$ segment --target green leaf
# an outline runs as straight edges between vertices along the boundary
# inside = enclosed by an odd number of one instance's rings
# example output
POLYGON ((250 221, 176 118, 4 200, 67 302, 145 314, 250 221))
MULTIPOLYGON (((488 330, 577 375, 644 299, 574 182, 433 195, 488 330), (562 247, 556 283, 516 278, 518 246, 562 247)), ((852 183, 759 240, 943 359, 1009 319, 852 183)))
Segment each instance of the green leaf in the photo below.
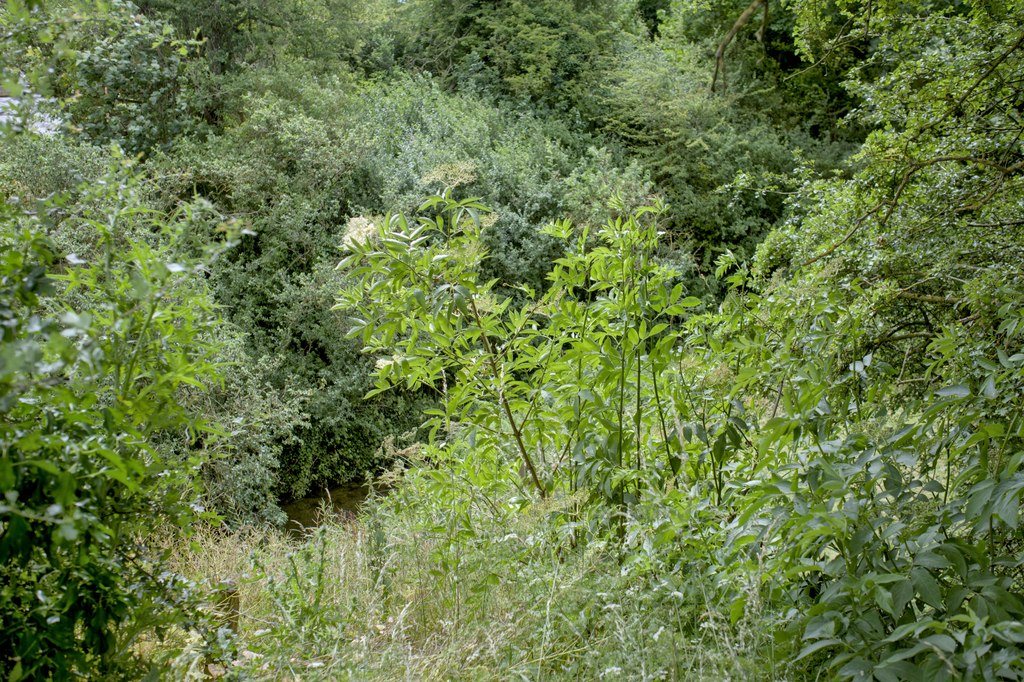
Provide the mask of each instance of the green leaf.
POLYGON ((950 386, 937 390, 935 394, 940 397, 965 398, 970 396, 971 392, 969 387, 963 384, 959 384, 950 386))
POLYGON ((948 568, 950 565, 949 559, 931 551, 923 551, 914 556, 914 565, 927 568, 942 569, 948 568))
POLYGON ((937 609, 943 609, 945 605, 938 582, 935 579, 930 572, 923 568, 914 568, 911 572, 911 580, 918 595, 923 602, 937 609))
MULTIPOLYGON (((874 668, 873 672, 875 677, 882 682, 908 682, 914 680, 920 679, 921 672, 920 667, 906 661, 900 660, 888 661, 874 668)), ((919 651, 915 651, 907 655, 915 655, 919 651)))
POLYGON ((896 614, 896 609, 893 600, 893 596, 891 592, 881 587, 876 587, 874 590, 874 600, 879 609, 886 613, 895 616, 896 614))
POLYGON ((16 463, 20 466, 26 466, 33 467, 54 475, 58 475, 61 473, 61 469, 57 465, 50 461, 46 460, 26 460, 16 463))
POLYGON ((679 315, 687 310, 701 305, 700 299, 691 296, 685 298, 678 302, 666 308, 665 313, 671 315, 679 315))
POLYGON ((795 662, 803 659, 817 652, 825 649, 831 647, 839 646, 845 644, 839 639, 831 638, 816 641, 803 647, 798 654, 793 660, 795 662))
POLYGON ((914 595, 914 585, 909 577, 894 585, 892 591, 892 595, 894 614, 897 619, 901 617, 914 595))
POLYGON ((747 599, 746 594, 741 594, 739 597, 733 600, 730 606, 730 623, 735 626, 744 615, 747 599))

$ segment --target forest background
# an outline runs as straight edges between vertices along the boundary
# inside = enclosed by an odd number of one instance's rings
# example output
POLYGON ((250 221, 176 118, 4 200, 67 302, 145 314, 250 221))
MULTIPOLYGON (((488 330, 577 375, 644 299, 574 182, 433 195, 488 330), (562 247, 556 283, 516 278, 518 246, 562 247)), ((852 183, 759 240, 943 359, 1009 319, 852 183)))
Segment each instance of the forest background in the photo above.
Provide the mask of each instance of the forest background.
POLYGON ((1024 674, 1024 543, 1019 539, 1024 455, 1022 311, 1022 6, 1015 2, 692 2, 688 0, 370 0, 48 3, 10 1, 0 12, 2 82, 8 101, 0 144, 0 323, 2 671, 6 678, 139 677, 655 679, 1020 679, 1024 674), (391 492, 369 498, 357 523, 328 522, 302 543, 279 534, 282 503, 339 483, 384 478, 391 492), (215 603, 229 591, 241 615, 225 623, 215 603))

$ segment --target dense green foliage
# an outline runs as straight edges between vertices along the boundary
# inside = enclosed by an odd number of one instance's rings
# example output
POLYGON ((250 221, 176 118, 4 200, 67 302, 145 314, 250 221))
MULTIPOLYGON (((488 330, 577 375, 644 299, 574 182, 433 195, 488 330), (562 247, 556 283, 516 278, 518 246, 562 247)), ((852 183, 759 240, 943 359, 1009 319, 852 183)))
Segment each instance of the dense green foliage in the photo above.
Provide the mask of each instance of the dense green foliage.
POLYGON ((131 6, 114 3, 110 13, 95 25, 90 25, 71 41, 75 62, 74 68, 69 70, 70 105, 67 110, 72 124, 78 126, 89 139, 98 143, 116 141, 129 153, 148 152, 154 148, 167 147, 190 127, 189 104, 183 95, 186 61, 194 45, 174 38, 169 25, 132 12, 131 6))
POLYGON ((624 28, 629 29, 630 18, 622 5, 612 0, 589 1, 557 0, 494 2, 467 2, 463 0, 425 0, 410 7, 415 42, 410 47, 409 60, 446 79, 461 88, 563 111, 578 106, 586 90, 593 85, 595 74, 609 57, 624 28))
MULTIPOLYGON (((547 292, 542 298, 527 290, 527 303, 516 308, 511 298, 494 296, 494 282, 481 282, 475 267, 482 257, 479 235, 481 204, 442 197, 425 203, 421 210, 438 211, 437 218, 424 218, 414 227, 401 215, 384 220, 379 236, 380 250, 354 240, 350 247, 355 253, 340 266, 351 271, 355 281, 343 299, 360 314, 352 333, 362 335, 368 351, 385 355, 378 362, 378 391, 402 382, 442 391, 443 405, 433 430, 444 429, 450 440, 454 428, 481 454, 514 447, 517 460, 541 497, 559 486, 555 474, 565 469, 572 488, 597 489, 610 501, 638 500, 649 481, 641 483, 640 473, 647 468, 662 472, 658 488, 679 472, 681 462, 667 441, 666 408, 657 393, 663 372, 673 358, 674 335, 665 333, 672 318, 699 304, 695 297, 683 298, 683 285, 674 282, 678 274, 654 262, 658 222, 645 219, 648 208, 625 220, 617 219, 595 233, 599 246, 588 248, 590 234, 584 229, 570 254, 557 260, 547 292), (661 434, 644 434, 642 424, 660 418, 661 434), (642 460, 658 458, 664 448, 665 455, 656 465, 642 460)), ((572 228, 565 222, 546 229, 553 238, 569 239, 572 228)))
POLYGON ((0 486, 5 491, 0 556, 2 566, 3 670, 10 679, 66 678, 71 672, 115 674, 140 634, 175 621, 192 609, 175 577, 159 568, 165 558, 146 541, 146 535, 171 523, 185 528, 196 519, 195 490, 198 453, 183 452, 179 458, 157 446, 162 439, 191 440, 207 428, 201 416, 187 411, 177 398, 184 387, 214 379, 213 345, 205 330, 213 315, 207 291, 196 284, 189 240, 202 221, 188 208, 172 215, 155 214, 140 205, 131 173, 114 162, 114 169, 96 178, 95 188, 80 195, 74 212, 58 198, 30 210, 5 203, 3 218, 3 282, 2 419, 3 460, 0 466, 0 486), (59 227, 65 233, 61 242, 77 241, 77 252, 64 251, 48 235, 59 227))
POLYGON ((688 679, 698 675, 763 679, 1021 679, 1024 675, 1024 544, 1020 541, 1024 487, 1024 278, 1021 125, 1024 9, 1019 2, 695 2, 688 0, 519 1, 150 0, 103 4, 12 2, 0 11, 0 83, 11 95, 0 128, 0 430, 1 673, 11 679, 141 675, 158 660, 173 661, 167 675, 222 674, 216 656, 257 677, 478 677, 688 679), (336 525, 294 552, 255 535, 228 568, 216 566, 216 535, 191 565, 167 551, 208 507, 231 528, 283 524, 280 502, 391 470, 389 496, 372 500, 353 534, 336 525), (249 571, 253 615, 233 639, 206 624, 189 644, 202 594, 173 571, 212 583, 249 571))

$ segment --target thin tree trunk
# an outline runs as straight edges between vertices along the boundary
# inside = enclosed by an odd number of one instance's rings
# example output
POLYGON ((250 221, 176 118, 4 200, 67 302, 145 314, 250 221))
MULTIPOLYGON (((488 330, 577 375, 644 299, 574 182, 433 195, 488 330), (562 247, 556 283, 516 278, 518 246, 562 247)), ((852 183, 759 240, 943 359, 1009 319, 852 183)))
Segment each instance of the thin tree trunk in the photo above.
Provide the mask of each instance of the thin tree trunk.
POLYGON ((764 5, 764 14, 761 27, 758 32, 758 40, 763 42, 767 30, 768 12, 768 0, 754 0, 737 19, 732 27, 722 40, 715 54, 716 66, 710 91, 715 92, 719 77, 721 78, 723 92, 727 87, 724 55, 727 48, 740 30, 745 26, 760 7, 764 5))
MULTIPOLYGON (((516 421, 503 389, 499 393, 499 400, 508 420, 520 455, 541 498, 545 498, 547 494, 524 442, 520 427, 516 421)), ((472 311, 478 325, 482 331, 481 337, 496 381, 500 379, 500 374, 494 349, 483 326, 475 301, 471 299, 470 302, 472 311)))

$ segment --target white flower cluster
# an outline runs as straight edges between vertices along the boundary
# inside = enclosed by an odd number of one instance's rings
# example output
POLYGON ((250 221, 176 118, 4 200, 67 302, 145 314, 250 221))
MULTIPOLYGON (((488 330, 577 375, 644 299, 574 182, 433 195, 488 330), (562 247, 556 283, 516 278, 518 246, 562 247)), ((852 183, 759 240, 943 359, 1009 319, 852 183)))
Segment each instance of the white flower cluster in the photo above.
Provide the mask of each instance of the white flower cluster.
POLYGON ((347 221, 345 236, 343 240, 343 245, 348 247, 369 242, 376 233, 376 224, 370 219, 363 216, 354 216, 347 221))

